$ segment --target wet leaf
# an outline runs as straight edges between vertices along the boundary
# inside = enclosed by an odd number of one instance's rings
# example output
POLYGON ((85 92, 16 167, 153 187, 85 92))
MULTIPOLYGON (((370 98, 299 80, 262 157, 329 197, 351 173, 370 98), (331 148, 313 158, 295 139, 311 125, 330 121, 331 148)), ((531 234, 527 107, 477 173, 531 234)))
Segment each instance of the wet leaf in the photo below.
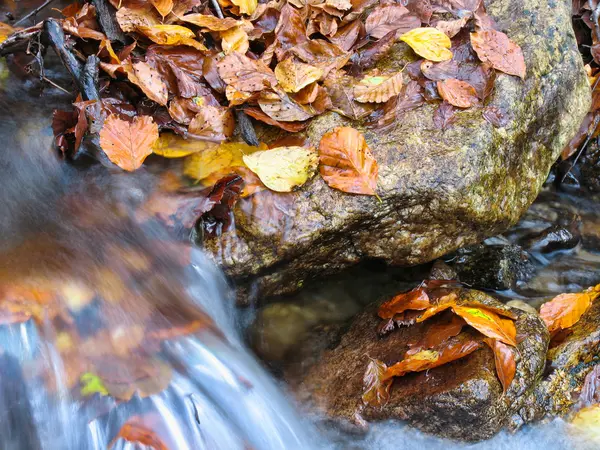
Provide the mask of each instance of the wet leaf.
POLYGON ((355 129, 348 127, 339 127, 324 135, 321 140, 319 146, 320 174, 329 186, 349 193, 369 195, 376 195, 377 178, 378 174, 378 164, 367 145, 363 135, 355 129))
POLYGON ((212 147, 185 159, 183 173, 187 176, 196 180, 201 181, 217 173, 222 173, 226 170, 234 171, 233 169, 239 166, 246 167, 243 156, 248 155, 260 150, 261 148, 251 146, 241 142, 231 142, 212 147))
POLYGON ((370 358, 370 361, 365 372, 363 379, 363 392, 362 399, 365 404, 376 407, 385 405, 389 399, 392 380, 390 379, 384 381, 383 378, 386 371, 387 367, 384 363, 378 360, 370 358))
POLYGON ((255 108, 245 108, 244 112, 251 117, 267 124, 271 125, 276 126, 286 131, 294 133, 298 132, 302 130, 307 127, 307 122, 280 122, 272 118, 260 110, 255 108))
POLYGON ((333 69, 340 69, 346 65, 350 58, 351 54, 343 50, 336 45, 321 39, 313 39, 296 46, 289 51, 303 61, 311 65, 319 68, 323 70, 323 77, 327 76, 333 69))
POLYGON ((116 11, 116 19, 121 29, 125 32, 133 32, 137 30, 137 27, 149 27, 160 24, 160 18, 151 7, 147 8, 132 8, 122 7, 116 11))
POLYGON ((399 294, 394 297, 390 300, 383 303, 378 310, 378 316, 383 319, 393 318, 397 314, 401 313, 407 310, 424 310, 431 306, 430 300, 426 290, 422 287, 418 287, 408 292, 399 294))
POLYGON ((197 153, 209 151, 219 145, 215 143, 188 139, 172 133, 162 133, 152 146, 152 151, 154 153, 167 158, 178 158, 183 157, 197 153))
POLYGON ((280 86, 288 93, 295 93, 312 83, 320 79, 324 73, 322 69, 298 61, 294 58, 288 58, 277 65, 274 72, 280 86))
POLYGON ((420 56, 432 61, 444 61, 452 59, 451 42, 447 35, 435 28, 429 27, 423 28, 416 28, 402 35, 400 39, 405 42, 420 56))
POLYGON ((267 99, 263 98, 259 100, 259 106, 262 111, 274 120, 284 122, 301 122, 313 117, 314 113, 308 108, 295 102, 283 92, 274 99, 267 99))
POLYGON ((100 145, 102 149, 113 163, 125 170, 129 171, 133 171, 140 167, 147 156, 152 153, 152 147, 154 143, 158 138, 158 128, 150 116, 141 116, 137 117, 131 122, 122 120, 111 114, 106 120, 100 134, 100 145))
POLYGON ((193 47, 199 50, 207 50, 200 42, 194 40, 195 36, 194 32, 188 28, 178 25, 164 25, 143 26, 137 26, 136 30, 142 33, 151 40, 156 43, 162 45, 185 45, 193 47))
POLYGON ((354 97, 356 101, 366 103, 382 103, 399 94, 402 90, 403 78, 403 74, 400 72, 391 76, 365 76, 354 88, 354 97))
POLYGON ((161 16, 166 17, 172 11, 173 7, 173 0, 150 0, 153 5, 161 16))
POLYGON ((422 90, 417 81, 410 81, 403 89, 400 95, 393 97, 387 102, 385 104, 381 116, 377 117, 375 123, 369 125, 375 128, 384 128, 394 126, 403 116, 406 112, 420 107, 425 101, 425 100, 422 94, 422 90))
POLYGON ((100 378, 96 375, 92 373, 88 372, 81 375, 80 380, 81 387, 80 394, 85 397, 90 396, 97 393, 103 396, 108 396, 109 393, 106 387, 100 378))
POLYGON ((426 309, 422 314, 417 317, 416 322, 419 323, 424 321, 435 315, 440 313, 456 305, 456 301, 458 300, 458 296, 454 293, 451 293, 436 300, 434 305, 426 309))
POLYGON ((518 76, 524 80, 526 73, 526 67, 522 50, 517 44, 510 40, 506 34, 495 30, 489 29, 477 32, 471 34, 471 43, 480 60, 485 63, 489 63, 496 69, 508 74, 518 76))
POLYGON ((370 104, 363 104, 355 101, 354 96, 354 86, 355 80, 351 77, 340 73, 329 77, 325 81, 325 87, 330 96, 332 104, 332 110, 351 119, 356 120, 363 119, 373 112, 376 105, 370 104))
POLYGON ((492 311, 481 308, 461 306, 452 306, 454 312, 465 320, 468 324, 476 329, 487 337, 497 339, 502 342, 515 347, 516 345, 516 329, 513 320, 502 318, 492 311))
POLYGON ((239 26, 222 32, 221 33, 222 42, 221 43, 223 51, 226 55, 233 52, 237 52, 241 54, 245 54, 249 48, 249 42, 248 35, 243 27, 239 26))
POLYGON ((167 86, 161 75, 146 63, 141 61, 128 66, 125 68, 129 81, 140 87, 145 94, 152 100, 163 106, 167 104, 168 98, 167 86))
POLYGON ((496 371, 499 379, 503 387, 503 392, 506 393, 515 376, 516 370, 516 365, 515 354, 513 348, 496 339, 487 338, 483 340, 491 348, 494 353, 496 371))
POLYGON ((592 369, 586 376, 584 382, 577 405, 580 407, 587 406, 595 404, 600 403, 600 365, 595 365, 592 369))
POLYGON ((122 426, 117 435, 108 446, 108 450, 115 447, 124 448, 125 446, 116 445, 120 439, 133 443, 135 448, 141 447, 156 450, 173 450, 158 436, 154 430, 145 424, 143 420, 137 417, 130 419, 122 426))
POLYGON ((204 29, 212 31, 225 31, 234 28, 243 24, 243 22, 230 17, 226 17, 222 19, 214 16, 201 14, 189 14, 181 17, 181 20, 198 26, 204 29))
POLYGON ((365 21, 365 31, 371 36, 378 39, 390 32, 395 32, 398 34, 403 34, 413 29, 420 27, 421 21, 415 16, 410 13, 404 6, 398 5, 391 5, 387 6, 378 6, 369 14, 365 21))
POLYGON ((228 55, 219 62, 217 64, 218 73, 225 83, 234 87, 236 90, 250 92, 261 91, 266 88, 277 85, 277 79, 272 70, 259 60, 254 60, 235 52, 228 55))
POLYGON ((7 24, 2 22, 0 22, 0 43, 6 40, 7 37, 16 31, 15 28, 14 28, 7 24))
POLYGON ((188 128, 189 136, 195 138, 206 138, 214 142, 221 142, 232 136, 235 128, 235 121, 231 110, 225 107, 207 106, 203 106, 191 121, 188 128))
POLYGON ((438 347, 448 340, 458 335, 466 324, 464 320, 452 314, 449 318, 447 318, 428 327, 425 334, 421 340, 414 344, 409 344, 410 348, 405 355, 408 356, 415 354, 423 350, 430 349, 438 347))
POLYGON ((299 11, 288 3, 286 3, 281 10, 279 20, 275 29, 275 33, 278 45, 281 54, 290 49, 308 41, 304 19, 300 11, 299 11))
POLYGON ((497 128, 501 128, 505 127, 509 124, 511 120, 511 116, 509 112, 502 108, 490 105, 485 108, 483 112, 483 116, 485 120, 497 128))
POLYGON ((261 181, 270 189, 279 192, 289 192, 293 189, 303 185, 307 180, 313 176, 317 168, 318 156, 314 149, 301 147, 282 147, 264 151, 259 151, 242 157, 248 168, 258 175, 261 181))
POLYGON ((447 102, 443 102, 434 113, 433 119, 435 126, 445 131, 450 125, 456 121, 455 110, 453 106, 447 102))
POLYGON ((569 328, 579 321, 582 316, 587 310, 598 294, 593 292, 585 291, 578 293, 571 293, 561 294, 549 301, 543 304, 540 309, 540 314, 551 334, 561 330, 569 328))
POLYGON ((258 4, 258 0, 231 0, 231 2, 235 5, 239 7, 240 11, 240 13, 248 15, 251 15, 256 9, 258 4))
POLYGON ((336 33, 333 36, 329 37, 329 40, 345 51, 349 51, 353 46, 357 40, 363 26, 361 21, 356 20, 338 29, 336 33))
POLYGON ((479 103, 476 90, 469 83, 452 78, 441 81, 437 81, 437 85, 440 95, 445 101, 454 106, 461 108, 468 108, 479 103))

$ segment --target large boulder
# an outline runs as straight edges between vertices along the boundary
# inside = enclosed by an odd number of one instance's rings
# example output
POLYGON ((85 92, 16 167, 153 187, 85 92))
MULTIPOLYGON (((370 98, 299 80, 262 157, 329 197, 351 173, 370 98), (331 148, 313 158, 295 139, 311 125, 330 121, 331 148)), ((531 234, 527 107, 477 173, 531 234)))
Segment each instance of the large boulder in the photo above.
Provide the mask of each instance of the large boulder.
MULTIPOLYGON (((495 372, 493 352, 486 345, 465 358, 425 371, 406 375, 394 381, 389 401, 381 408, 363 404, 361 397, 364 390, 363 377, 370 358, 378 359, 389 365, 400 360, 411 342, 418 342, 429 325, 428 322, 401 328, 380 339, 376 331, 379 320, 372 309, 358 315, 335 348, 324 352, 312 367, 299 374, 295 372, 287 379, 300 401, 312 412, 317 411, 327 419, 345 428, 361 430, 371 422, 393 419, 405 420, 411 425, 424 431, 448 438, 473 441, 489 438, 504 427, 517 428, 529 417, 522 417, 521 411, 529 411, 536 406, 533 392, 545 368, 545 356, 548 343, 548 332, 539 315, 512 308, 517 317, 516 326, 518 339, 516 376, 505 394, 495 372)), ((508 308, 482 292, 471 290, 456 290, 461 301, 479 303, 498 308, 508 308)))
MULTIPOLYGON (((258 195, 239 204, 236 213, 236 231, 206 245, 218 262, 245 292, 262 296, 293 290, 306 279, 338 270, 366 258, 377 258, 396 265, 412 265, 430 261, 461 246, 477 242, 502 231, 514 224, 535 198, 557 156, 577 129, 590 104, 590 91, 571 25, 571 4, 564 0, 485 0, 486 7, 501 29, 522 47, 527 65, 527 79, 499 74, 494 91, 487 103, 510 112, 511 119, 504 128, 495 128, 482 117, 482 109, 470 109, 458 113, 458 121, 444 132, 434 125, 433 118, 437 105, 428 104, 409 112, 389 131, 383 133, 366 129, 362 123, 353 123, 334 113, 325 114, 312 122, 307 133, 313 145, 318 145, 322 135, 336 126, 349 125, 362 131, 379 164, 378 192, 382 202, 373 197, 346 194, 328 187, 319 176, 292 194, 258 195)), ((406 44, 398 43, 384 63, 386 69, 399 70, 405 65, 406 44)))

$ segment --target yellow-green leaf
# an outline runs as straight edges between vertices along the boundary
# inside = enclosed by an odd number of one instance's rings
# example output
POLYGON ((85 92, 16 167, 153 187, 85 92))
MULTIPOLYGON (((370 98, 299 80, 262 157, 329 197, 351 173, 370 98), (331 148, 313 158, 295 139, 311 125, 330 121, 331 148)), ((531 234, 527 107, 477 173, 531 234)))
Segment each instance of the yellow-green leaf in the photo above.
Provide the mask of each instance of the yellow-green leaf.
POLYGON ((251 155, 244 155, 243 160, 250 170, 252 170, 269 189, 279 192, 289 192, 294 188, 302 185, 313 175, 317 168, 318 158, 317 153, 311 148, 294 146, 292 147, 282 147, 269 150, 256 152, 251 155))
POLYGON ((90 396, 96 393, 104 396, 108 396, 109 394, 108 390, 100 378, 96 375, 92 373, 88 372, 81 375, 80 380, 81 387, 80 392, 82 396, 90 396))
POLYGON ((436 28, 430 27, 424 27, 420 28, 416 28, 402 35, 400 39, 405 42, 419 55, 429 60, 438 62, 452 59, 453 55, 450 50, 451 44, 450 38, 444 33, 436 28))
POLYGON ((170 133, 163 133, 154 143, 152 150, 154 153, 167 158, 179 158, 201 152, 208 151, 213 148, 218 147, 218 144, 210 142, 196 140, 186 139, 184 137, 170 133))

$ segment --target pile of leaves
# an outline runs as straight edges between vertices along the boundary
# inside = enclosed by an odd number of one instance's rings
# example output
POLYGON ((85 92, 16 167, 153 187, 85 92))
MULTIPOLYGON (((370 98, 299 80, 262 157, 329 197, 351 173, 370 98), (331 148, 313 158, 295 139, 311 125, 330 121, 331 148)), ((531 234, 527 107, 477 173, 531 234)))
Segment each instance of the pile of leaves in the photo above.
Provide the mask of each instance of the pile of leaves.
MULTIPOLYGON (((41 69, 43 61, 43 42, 49 40, 74 77, 80 94, 70 111, 56 111, 53 124, 57 146, 67 158, 79 159, 84 153, 128 171, 137 170, 151 153, 170 158, 185 157, 184 174, 207 186, 234 172, 245 181, 244 197, 265 189, 286 193, 304 184, 317 170, 329 186, 353 194, 376 195, 378 166, 361 132, 347 126, 327 132, 317 145, 301 139, 267 145, 259 141, 254 127, 259 123, 293 133, 302 131, 312 118, 331 110, 376 129, 396 125, 404 113, 427 102, 439 103, 434 122, 444 130, 454 122, 456 109, 482 107, 492 91, 497 71, 524 78, 526 71, 522 50, 502 32, 487 14, 482 0, 318 0, 306 3, 301 0, 272 0, 260 3, 255 0, 96 0, 63 8, 63 19, 45 22, 13 33, 0 46, 0 55, 23 50, 23 41, 41 69), (376 69, 378 61, 397 55, 391 48, 406 43, 413 50, 413 61, 402 70, 376 69), (50 39, 36 39, 45 32, 50 39)), ((486 107, 483 115, 496 126, 505 126, 511 112, 486 107)))
POLYGON ((366 405, 381 406, 388 401, 393 380, 412 372, 425 371, 462 358, 481 348, 485 342, 492 350, 495 357, 496 373, 506 393, 516 373, 516 360, 515 356, 517 342, 515 323, 516 316, 509 309, 503 309, 464 300, 450 284, 436 281, 424 283, 420 286, 408 292, 399 294, 379 307, 378 314, 382 321, 378 329, 380 336, 392 332, 396 327, 409 326, 427 321, 429 325, 420 341, 409 343, 409 349, 402 359, 388 367, 384 362, 372 359, 369 363, 364 378, 364 391, 362 399, 366 405))

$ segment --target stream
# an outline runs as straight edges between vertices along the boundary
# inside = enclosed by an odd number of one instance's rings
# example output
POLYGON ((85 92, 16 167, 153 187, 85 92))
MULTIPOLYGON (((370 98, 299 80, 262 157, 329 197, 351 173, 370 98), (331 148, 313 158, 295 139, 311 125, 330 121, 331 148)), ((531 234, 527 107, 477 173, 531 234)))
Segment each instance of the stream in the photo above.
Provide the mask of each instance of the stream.
MULTIPOLYGON (((372 450, 463 449, 557 450, 598 448, 598 443, 587 442, 560 419, 523 428, 516 433, 502 432, 487 442, 463 444, 437 439, 399 423, 386 422, 372 426, 366 437, 343 433, 326 425, 294 403, 280 377, 295 366, 314 363, 327 340, 367 305, 413 287, 428 275, 431 264, 412 268, 392 268, 372 260, 332 277, 307 284, 296 295, 255 301, 262 307, 235 308, 234 289, 202 251, 172 243, 160 227, 138 227, 133 219, 135 206, 156 183, 158 166, 130 175, 111 173, 86 162, 71 168, 52 153, 51 111, 69 105, 70 99, 57 88, 47 87, 42 91, 39 83, 0 60, 0 141, 3 147, 0 157, 0 237, 0 270, 4 296, 13 294, 17 316, 22 289, 54 292, 48 312, 0 325, 0 449, 130 450, 139 449, 258 449, 368 449, 372 450), (111 382, 98 386, 95 374, 102 373, 111 382), (87 392, 73 387, 85 376, 87 392), (138 444, 128 440, 138 435, 138 444)), ((600 199, 577 188, 556 189, 551 176, 539 198, 516 226, 484 243, 489 246, 521 245, 531 256, 532 274, 509 290, 488 289, 504 301, 518 300, 535 307, 558 293, 578 291, 600 282, 600 199), (555 235, 544 234, 551 226, 557 229, 555 235)), ((65 72, 47 69, 46 76, 62 87, 71 83, 65 72)), ((460 253, 441 258, 450 264, 461 258, 460 253)))

